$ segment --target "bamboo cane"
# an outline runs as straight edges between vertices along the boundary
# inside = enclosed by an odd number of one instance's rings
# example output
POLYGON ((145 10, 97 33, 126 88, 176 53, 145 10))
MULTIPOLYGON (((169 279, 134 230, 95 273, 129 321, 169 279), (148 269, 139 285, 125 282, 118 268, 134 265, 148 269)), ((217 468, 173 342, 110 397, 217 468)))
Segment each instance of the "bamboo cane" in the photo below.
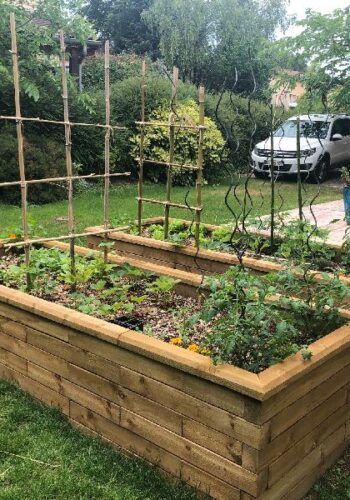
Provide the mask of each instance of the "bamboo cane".
MULTIPOLYGON (((148 159, 144 158, 143 161, 144 164, 152 164, 160 166, 168 167, 177 168, 184 170, 184 169, 191 170, 198 170, 198 166, 194 165, 190 165, 177 163, 172 163, 159 161, 151 159, 148 159)), ((139 160, 139 158, 136 159, 139 160)))
MULTIPOLYGON (((19 70, 18 63, 17 39, 16 34, 16 22, 14 13, 10 13, 11 45, 13 72, 13 76, 15 95, 16 125, 18 152, 18 156, 20 177, 21 197, 22 220, 23 234, 26 243, 29 237, 28 224, 27 201, 27 188, 25 171, 24 148, 21 113, 20 96, 19 70)), ((30 262, 30 247, 27 242, 24 247, 25 251, 25 264, 27 269, 26 276, 26 285, 29 290, 31 283, 30 274, 28 269, 30 262)))
MULTIPOLYGON (((205 104, 205 90, 202 85, 199 89, 199 124, 201 128, 199 129, 198 148, 198 152, 197 167, 198 167, 196 183, 196 204, 198 209, 202 207, 202 196, 203 176, 204 154, 203 148, 204 136, 205 104)), ((195 235, 196 247, 199 248, 200 244, 200 232, 201 214, 201 210, 196 210, 196 220, 195 235)))
MULTIPOLYGON (((105 46, 105 119, 106 123, 105 136, 105 172, 104 195, 104 229, 107 231, 109 227, 109 204, 110 182, 110 137, 111 133, 110 124, 110 50, 109 41, 106 41, 105 46)), ((104 260, 106 264, 108 261, 108 248, 106 244, 104 247, 104 260)))
MULTIPOLYGON (((178 68, 174 67, 173 70, 172 84, 172 88, 171 109, 169 117, 169 123, 170 127, 169 134, 169 165, 174 163, 175 147, 176 103, 177 91, 179 72, 178 68)), ((166 240, 169 235, 169 228, 170 206, 171 200, 172 178, 172 171, 169 166, 167 170, 166 191, 166 201, 165 210, 164 233, 164 239, 166 240)))
POLYGON ((185 204, 183 204, 172 202, 164 201, 153 199, 148 198, 144 198, 141 200, 145 203, 160 205, 166 208, 168 205, 168 207, 177 208, 194 211, 201 211, 203 207, 197 207, 189 206, 185 204))
MULTIPOLYGON (((67 181, 67 177, 66 176, 62 177, 58 177, 39 179, 28 180, 24 181, 24 184, 29 185, 36 184, 49 183, 53 183, 67 181)), ((72 177, 72 181, 80 180, 85 179, 96 179, 108 177, 105 174, 87 174, 89 175, 75 176, 72 177)), ((22 184, 21 181, 13 181, 7 182, 0 183, 0 187, 8 187, 20 185, 22 184)), ((132 172, 125 172, 121 173, 109 173, 109 177, 113 177, 130 176, 132 172)))
MULTIPOLYGON (((74 222, 73 199, 73 182, 72 180, 73 174, 71 152, 71 128, 69 120, 68 86, 67 84, 66 65, 66 60, 64 34, 61 29, 60 34, 61 67, 62 79, 62 95, 64 112, 65 144, 65 151, 68 189, 68 229, 71 236, 74 232, 74 222)), ((72 288, 75 289, 76 268, 75 265, 75 251, 74 246, 75 244, 74 237, 70 237, 70 248, 71 270, 72 288)))
MULTIPOLYGON (((60 125, 64 125, 67 123, 64 121, 44 119, 37 117, 36 118, 30 117, 20 117, 23 122, 27 121, 29 122, 49 124, 60 125)), ((89 127, 102 128, 106 128, 106 124, 98 124, 78 122, 70 122, 70 127, 89 127)), ((127 131, 129 128, 117 125, 110 125, 109 129, 110 128, 114 130, 127 131)), ((0 120, 5 120, 16 121, 17 117, 12 116, 0 115, 0 120)))
POLYGON ((148 122, 142 121, 138 121, 137 120, 136 125, 147 127, 164 128, 168 128, 172 125, 175 129, 190 130, 197 130, 202 127, 183 124, 177 124, 171 125, 169 121, 168 123, 162 122, 154 122, 152 121, 148 122))
POLYGON ((138 231, 140 236, 142 233, 142 226, 143 206, 142 201, 143 195, 144 173, 144 152, 145 130, 144 124, 145 120, 145 110, 146 88, 145 77, 146 79, 146 62, 143 58, 142 65, 141 88, 141 114, 140 147, 140 155, 138 159, 139 170, 138 174, 138 231))

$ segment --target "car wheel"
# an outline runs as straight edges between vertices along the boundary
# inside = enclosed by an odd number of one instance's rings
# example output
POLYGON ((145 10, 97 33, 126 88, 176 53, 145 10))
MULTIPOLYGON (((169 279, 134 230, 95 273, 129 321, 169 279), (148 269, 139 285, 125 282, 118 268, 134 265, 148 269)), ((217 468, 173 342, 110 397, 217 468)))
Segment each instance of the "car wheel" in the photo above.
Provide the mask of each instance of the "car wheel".
POLYGON ((325 157, 321 159, 320 160, 313 171, 308 175, 307 180, 311 183, 317 184, 319 183, 323 183, 327 178, 329 171, 330 164, 328 159, 329 158, 325 157))
POLYGON ((266 179, 269 177, 269 173, 265 172, 261 172, 256 170, 254 170, 254 175, 256 178, 265 180, 266 179))

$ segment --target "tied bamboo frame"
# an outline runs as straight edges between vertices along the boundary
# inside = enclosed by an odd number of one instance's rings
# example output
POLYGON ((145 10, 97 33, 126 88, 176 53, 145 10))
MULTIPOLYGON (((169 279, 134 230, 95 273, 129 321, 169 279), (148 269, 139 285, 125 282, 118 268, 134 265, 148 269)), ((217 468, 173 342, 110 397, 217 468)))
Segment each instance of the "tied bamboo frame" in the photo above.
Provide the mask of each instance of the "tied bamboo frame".
MULTIPOLYGON (((110 139, 112 131, 126 131, 125 127, 110 124, 110 97, 109 66, 109 42, 106 42, 105 57, 105 86, 106 124, 100 124, 71 122, 69 118, 68 85, 66 70, 66 59, 64 35, 63 31, 59 31, 61 77, 64 117, 63 121, 29 117, 22 117, 20 102, 20 82, 15 15, 11 12, 10 17, 11 47, 13 78, 16 116, 0 116, 0 120, 8 120, 16 122, 19 170, 20 177, 19 181, 0 183, 0 187, 21 186, 21 201, 23 236, 23 240, 4 243, 5 248, 19 247, 24 246, 25 252, 25 262, 28 269, 30 262, 30 245, 56 240, 70 240, 71 273, 73 288, 75 279, 75 238, 97 234, 108 234, 110 229, 109 214, 109 186, 111 177, 130 176, 130 172, 116 173, 110 173, 110 139), (23 122, 29 122, 59 125, 63 125, 65 133, 65 147, 66 175, 61 177, 26 180, 24 148, 23 122), (27 189, 28 185, 53 183, 54 182, 66 182, 68 189, 68 235, 46 238, 29 238, 28 217, 27 189), (80 179, 88 179, 91 178, 104 178, 104 229, 93 232, 76 233, 73 207, 74 197, 73 182, 80 179), (72 145, 71 138, 71 127, 93 127, 105 129, 105 170, 103 174, 78 175, 74 176, 71 152, 72 145)), ((26 280, 28 289, 30 287, 30 275, 28 271, 26 280)), ((105 251, 105 259, 108 259, 107 249, 105 251)))
POLYGON ((185 125, 176 123, 176 102, 179 73, 178 68, 173 67, 172 84, 172 92, 169 119, 168 123, 152 121, 146 121, 145 114, 146 90, 146 64, 143 60, 141 83, 141 121, 135 123, 140 127, 140 145, 138 161, 139 170, 138 185, 138 195, 137 199, 138 205, 138 234, 142 235, 142 222, 143 204, 145 203, 163 206, 165 215, 164 222, 164 238, 167 239, 169 235, 169 230, 170 208, 177 208, 188 210, 194 213, 195 230, 195 239, 196 247, 199 248, 200 244, 200 229, 202 208, 202 197, 204 154, 205 112, 205 88, 200 85, 199 92, 199 121, 198 125, 185 125), (172 202, 171 196, 172 184, 172 168, 177 168, 197 172, 196 183, 196 206, 191 206, 187 204, 176 203, 172 202), (155 128, 169 128, 169 162, 154 160, 151 158, 145 158, 144 149, 146 127, 155 128), (143 197, 144 171, 144 164, 151 164, 167 168, 166 193, 166 201, 148 198, 143 197), (175 162, 176 131, 182 129, 196 131, 198 135, 198 141, 197 160, 196 165, 192 165, 182 164, 175 162))

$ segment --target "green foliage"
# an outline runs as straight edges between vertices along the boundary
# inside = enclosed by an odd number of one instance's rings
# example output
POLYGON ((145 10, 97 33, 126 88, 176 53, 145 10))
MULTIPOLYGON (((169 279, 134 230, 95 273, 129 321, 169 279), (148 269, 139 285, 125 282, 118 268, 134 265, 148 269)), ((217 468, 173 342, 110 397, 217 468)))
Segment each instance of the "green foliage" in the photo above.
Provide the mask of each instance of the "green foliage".
POLYGON ((330 14, 323 14, 308 9, 305 19, 298 22, 302 29, 302 33, 294 38, 289 37, 278 43, 280 50, 290 54, 294 54, 295 59, 301 56, 310 63, 306 72, 301 79, 302 83, 306 86, 309 109, 315 104, 323 107, 323 111, 327 110, 331 112, 349 112, 350 85, 349 72, 350 67, 349 56, 350 8, 346 7, 342 9, 336 9, 330 14))
MULTIPOLYGON (((208 183, 212 183, 222 175, 222 168, 225 158, 221 154, 224 144, 224 140, 220 132, 212 119, 205 117, 205 122, 206 130, 204 136, 204 178, 208 183)), ((176 132, 174 162, 183 165, 196 165, 198 152, 198 134, 194 131, 179 128, 176 132)), ((156 129, 147 129, 145 133, 144 146, 145 157, 164 162, 169 161, 169 140, 168 131, 165 127, 156 129)), ((177 106, 175 123, 178 125, 189 125, 193 126, 198 124, 199 116, 198 106, 193 100, 189 100, 177 106)), ((174 184, 183 185, 187 185, 193 183, 195 175, 180 167, 173 169, 173 178, 174 184)), ((156 121, 167 122, 169 119, 169 110, 164 107, 152 113, 151 119, 156 121)), ((148 174, 156 182, 163 181, 165 177, 165 173, 158 167, 151 167, 148 174)), ((135 145, 134 152, 136 158, 138 154, 139 135, 133 137, 132 141, 135 145)))
MULTIPOLYGON (((64 157, 64 142, 59 143, 53 139, 38 135, 31 134, 25 136, 24 147, 27 180, 44 178, 49 177, 60 177, 66 175, 66 169, 64 157)), ((19 181, 19 173, 17 149, 17 140, 13 130, 9 127, 4 129, 0 136, 0 182, 19 181)), ((62 183, 54 183, 50 184, 43 184, 31 185, 28 189, 28 194, 27 198, 30 203, 46 203, 62 199, 67 198, 66 184, 62 183)), ((0 195, 2 200, 7 203, 18 204, 21 198, 20 186, 0 188, 0 195)))
POLYGON ((317 227, 305 221, 292 220, 281 226, 278 230, 281 241, 275 254, 291 261, 297 266, 302 266, 309 263, 315 268, 319 269, 323 269, 332 264, 335 257, 335 251, 325 244, 328 234, 326 230, 317 227))
POLYGON ((204 303, 201 319, 211 327, 211 333, 202 339, 201 346, 207 348, 215 363, 227 362, 248 370, 256 372, 281 361, 291 354, 300 350, 304 360, 309 360, 313 353, 306 347, 344 323, 337 310, 350 296, 350 289, 335 276, 331 277, 325 275, 321 281, 306 272, 303 279, 288 271, 268 275, 263 279, 245 269, 234 267, 221 276, 207 279, 207 283, 210 287, 210 294, 204 303), (271 301, 271 296, 278 298, 271 301))
POLYGON ((285 27, 287 23, 286 14, 286 2, 282 0, 269 0, 262 2, 255 0, 242 1, 238 0, 217 0, 211 1, 197 0, 189 2, 185 0, 176 0, 169 3, 167 0, 155 0, 143 16, 149 24, 158 34, 160 52, 168 67, 177 64, 183 77, 197 83, 202 82, 210 89, 232 88, 235 81, 235 67, 240 74, 236 91, 251 92, 254 85, 252 71, 260 88, 268 83, 270 60, 261 56, 262 49, 273 38, 276 27, 285 27))
POLYGON ((142 12, 151 6, 152 0, 109 0, 101 2, 100 0, 88 0, 83 11, 91 21, 95 24, 97 31, 101 33, 104 39, 111 40, 115 52, 133 52, 139 54, 147 53, 155 57, 158 55, 158 37, 156 33, 146 25, 142 17, 142 12))

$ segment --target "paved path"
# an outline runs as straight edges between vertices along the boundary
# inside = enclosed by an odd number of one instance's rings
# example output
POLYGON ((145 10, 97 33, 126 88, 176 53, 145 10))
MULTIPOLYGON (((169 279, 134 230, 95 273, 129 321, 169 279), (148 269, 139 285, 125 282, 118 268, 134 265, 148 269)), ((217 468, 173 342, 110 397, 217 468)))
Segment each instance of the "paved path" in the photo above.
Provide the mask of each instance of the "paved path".
MULTIPOLYGON (((329 232, 328 242, 335 245, 342 245, 346 233, 350 238, 350 226, 347 225, 344 219, 345 216, 343 200, 336 201, 318 204, 313 206, 312 210, 316 218, 318 227, 327 229, 329 232)), ((313 224, 315 223, 314 217, 312 215, 309 207, 305 207, 303 210, 304 217, 313 224)), ((289 211, 287 214, 287 218, 294 219, 298 218, 298 209, 289 211)))

